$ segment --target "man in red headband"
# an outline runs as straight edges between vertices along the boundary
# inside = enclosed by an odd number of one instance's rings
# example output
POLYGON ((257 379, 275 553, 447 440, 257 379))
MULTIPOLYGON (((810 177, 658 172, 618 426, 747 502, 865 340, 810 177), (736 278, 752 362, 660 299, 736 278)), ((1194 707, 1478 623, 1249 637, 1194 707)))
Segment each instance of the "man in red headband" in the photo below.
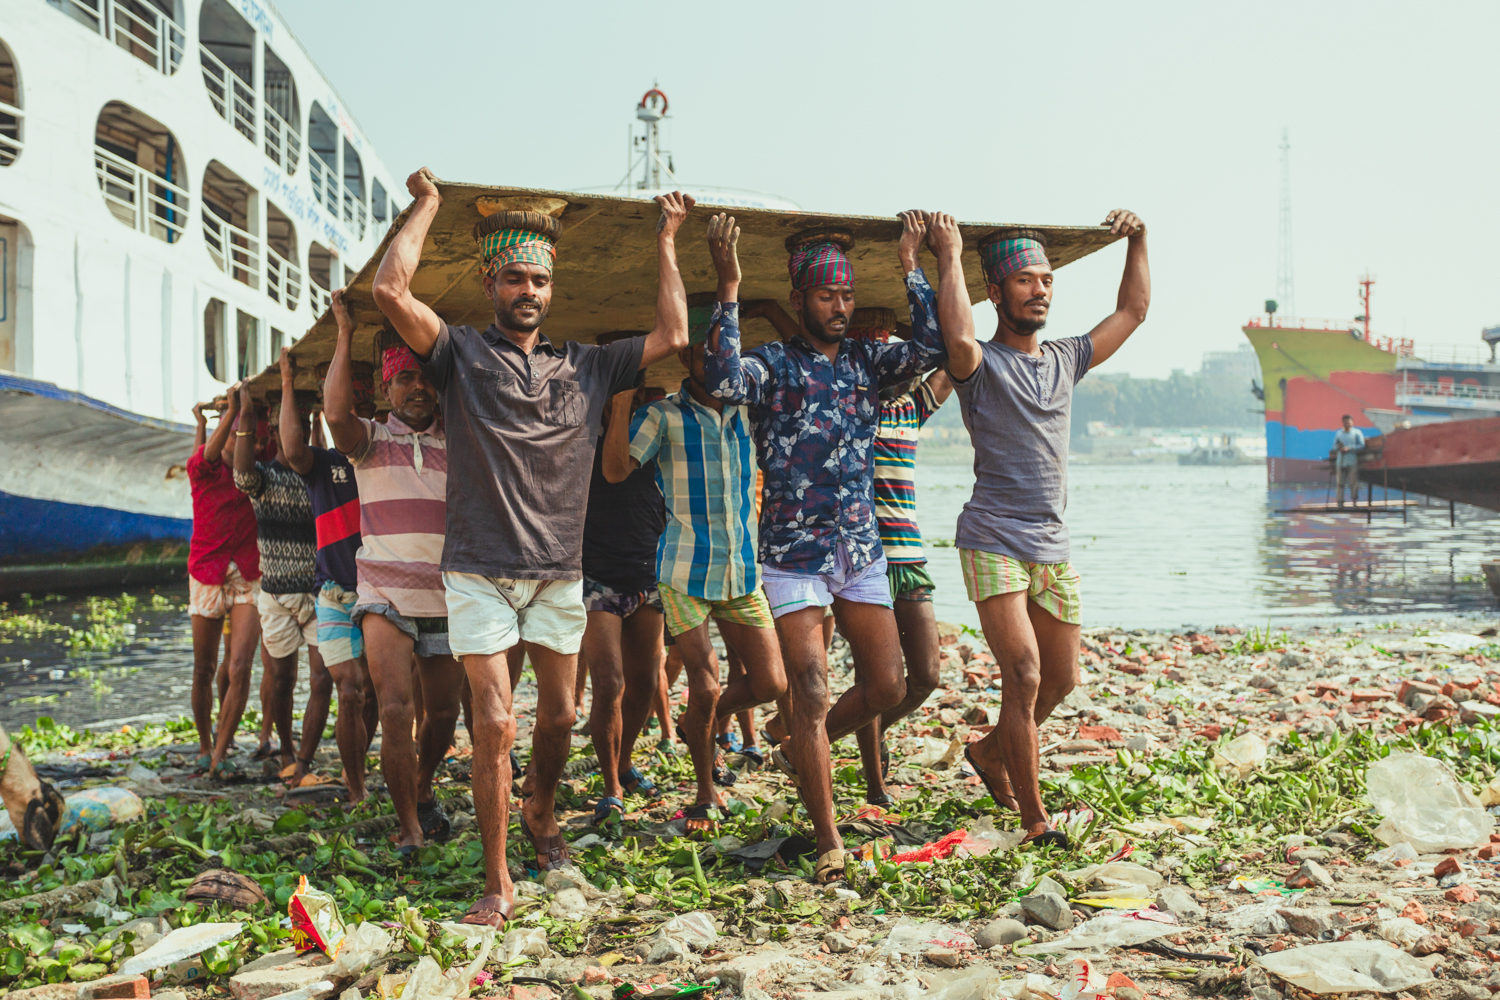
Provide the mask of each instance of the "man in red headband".
POLYGON ((382 732, 381 766, 400 824, 398 851, 409 858, 427 840, 446 840, 451 824, 432 792, 432 776, 450 746, 460 708, 463 673, 450 651, 447 612, 439 567, 444 540, 447 479, 447 440, 438 419, 437 392, 405 345, 387 348, 380 359, 383 392, 392 404, 385 424, 355 415, 350 356, 354 326, 339 290, 331 301, 340 332, 325 387, 325 414, 336 448, 347 456, 355 471, 359 500, 360 545, 357 556, 357 599, 349 617, 360 628, 369 671, 379 703, 382 732), (412 656, 416 656, 423 712, 417 745, 411 737, 415 716, 412 656))
POLYGON ((511 772, 507 757, 516 733, 505 652, 522 641, 535 671, 538 691, 530 775, 532 794, 522 802, 521 829, 532 843, 538 868, 558 868, 568 860, 567 846, 554 815, 555 790, 567 757, 575 718, 574 691, 577 657, 586 622, 583 600, 582 543, 585 503, 603 411, 612 396, 635 385, 639 371, 688 344, 687 300, 675 256, 675 236, 694 200, 679 193, 659 196, 657 325, 649 334, 598 345, 570 342, 556 346, 541 331, 552 297, 558 220, 531 212, 504 212, 484 218, 477 227, 485 291, 495 307, 495 322, 485 331, 446 323, 409 290, 429 228, 442 199, 425 167, 407 178, 415 202, 380 264, 373 288, 377 304, 418 357, 443 396, 445 420, 456 473, 449 496, 443 566, 454 653, 462 657, 471 688, 474 717, 473 798, 485 853, 486 892, 463 919, 499 928, 513 913, 513 888, 505 860, 511 772))

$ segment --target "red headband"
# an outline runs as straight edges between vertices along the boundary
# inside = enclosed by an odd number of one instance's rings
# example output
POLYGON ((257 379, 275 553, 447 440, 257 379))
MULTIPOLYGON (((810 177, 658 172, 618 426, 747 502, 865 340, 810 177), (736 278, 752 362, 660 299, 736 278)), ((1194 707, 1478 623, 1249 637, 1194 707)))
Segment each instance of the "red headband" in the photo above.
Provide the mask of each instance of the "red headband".
POLYGON ((406 370, 420 370, 420 364, 411 349, 404 345, 398 345, 386 349, 383 355, 382 368, 382 381, 387 384, 393 381, 400 372, 406 370))

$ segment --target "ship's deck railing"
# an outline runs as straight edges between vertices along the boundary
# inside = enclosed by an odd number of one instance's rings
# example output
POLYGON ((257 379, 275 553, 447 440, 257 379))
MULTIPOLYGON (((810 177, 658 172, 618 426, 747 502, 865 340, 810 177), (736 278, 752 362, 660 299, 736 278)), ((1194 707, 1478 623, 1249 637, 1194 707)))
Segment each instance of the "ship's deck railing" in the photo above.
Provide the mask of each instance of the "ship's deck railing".
POLYGON ((256 100, 254 90, 207 48, 200 45, 200 57, 204 82, 215 111, 248 139, 254 143, 256 130, 255 124, 256 100))
MULTIPOLYGON (((1294 331, 1301 330, 1335 332, 1351 334, 1356 339, 1364 340, 1356 326, 1352 326, 1349 321, 1296 319, 1276 317, 1268 320, 1264 315, 1250 318, 1244 325, 1245 329, 1287 330, 1294 331)), ((1403 357, 1412 356, 1415 352, 1413 340, 1407 338, 1371 337, 1366 342, 1377 349, 1403 357)))
POLYGON ((268 105, 263 107, 263 133, 265 154, 289 174, 294 174, 300 160, 301 146, 301 135, 268 105))
POLYGON ((148 4, 129 0, 62 0, 75 18, 112 40, 123 49, 168 76, 176 71, 184 55, 184 31, 174 20, 148 4))
POLYGON ((1467 402, 1493 404, 1500 407, 1500 386, 1475 385, 1462 383, 1424 381, 1403 375, 1396 385, 1396 403, 1400 406, 1431 404, 1442 405, 1463 404, 1467 402))
POLYGON ((1480 368, 1488 363, 1488 350, 1480 345, 1466 345, 1444 344, 1435 346, 1424 346, 1408 364, 1398 365, 1398 368, 1407 367, 1419 369, 1424 365, 1442 365, 1446 364, 1470 366, 1476 368, 1480 368))
POLYGON ((296 265, 280 255, 274 248, 267 247, 265 266, 267 295, 288 310, 295 310, 299 302, 302 286, 302 272, 296 265))
POLYGON ((309 157, 311 183, 315 201, 325 205, 336 221, 339 217, 339 190, 334 177, 334 169, 324 162, 317 153, 313 152, 309 157))
POLYGON ((262 262, 260 242, 257 237, 218 218, 213 212, 206 210, 202 212, 204 238, 211 256, 218 267, 235 279, 253 288, 258 287, 262 262))
POLYGON ((361 240, 365 238, 368 225, 368 210, 360 196, 346 186, 343 192, 343 217, 345 224, 357 230, 357 238, 361 240))
POLYGON ((0 166, 8 166, 19 156, 24 146, 21 136, 24 112, 19 108, 0 101, 0 166))
POLYGON ((189 192, 96 145, 95 150, 96 175, 106 203, 114 215, 132 228, 172 244, 182 238, 189 216, 190 197, 189 192))
POLYGON ((331 307, 331 292, 314 283, 309 283, 310 303, 314 317, 320 317, 331 307))

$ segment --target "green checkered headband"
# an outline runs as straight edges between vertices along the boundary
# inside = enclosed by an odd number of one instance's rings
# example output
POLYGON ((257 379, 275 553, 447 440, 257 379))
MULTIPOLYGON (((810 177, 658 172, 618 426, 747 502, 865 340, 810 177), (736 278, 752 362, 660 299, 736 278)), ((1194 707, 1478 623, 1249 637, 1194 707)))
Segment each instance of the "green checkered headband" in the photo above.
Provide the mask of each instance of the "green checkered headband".
POLYGON ((483 218, 475 227, 475 236, 480 245, 480 252, 484 273, 493 279, 505 265, 515 262, 537 264, 550 271, 554 268, 556 255, 555 242, 560 230, 557 220, 534 212, 511 211, 498 213, 483 218))
POLYGON ((689 328, 689 347, 706 343, 711 328, 717 300, 716 291, 690 293, 687 297, 689 328))

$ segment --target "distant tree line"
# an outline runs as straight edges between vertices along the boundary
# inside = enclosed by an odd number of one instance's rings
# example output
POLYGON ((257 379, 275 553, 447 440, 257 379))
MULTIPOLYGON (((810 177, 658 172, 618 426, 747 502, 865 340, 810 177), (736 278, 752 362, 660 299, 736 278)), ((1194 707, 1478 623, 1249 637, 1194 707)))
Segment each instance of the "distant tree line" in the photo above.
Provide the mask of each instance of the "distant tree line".
POLYGON ((1256 427, 1262 423, 1261 403, 1252 393, 1249 377, 1176 373, 1166 379, 1136 379, 1127 374, 1091 374, 1076 386, 1071 430, 1074 436, 1084 436, 1089 421, 1103 421, 1112 425, 1138 427, 1256 427))

